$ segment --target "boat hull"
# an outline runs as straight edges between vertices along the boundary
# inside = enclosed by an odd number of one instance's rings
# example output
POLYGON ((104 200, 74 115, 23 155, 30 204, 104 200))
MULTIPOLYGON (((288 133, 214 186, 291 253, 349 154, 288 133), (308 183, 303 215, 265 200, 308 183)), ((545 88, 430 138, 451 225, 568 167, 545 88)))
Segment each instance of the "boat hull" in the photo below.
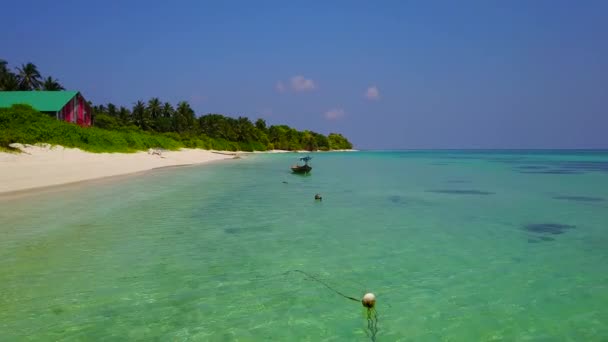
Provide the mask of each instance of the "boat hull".
POLYGON ((305 166, 292 166, 291 169, 293 173, 300 173, 304 174, 305 173, 309 173, 312 169, 313 168, 307 165, 303 165, 305 166))

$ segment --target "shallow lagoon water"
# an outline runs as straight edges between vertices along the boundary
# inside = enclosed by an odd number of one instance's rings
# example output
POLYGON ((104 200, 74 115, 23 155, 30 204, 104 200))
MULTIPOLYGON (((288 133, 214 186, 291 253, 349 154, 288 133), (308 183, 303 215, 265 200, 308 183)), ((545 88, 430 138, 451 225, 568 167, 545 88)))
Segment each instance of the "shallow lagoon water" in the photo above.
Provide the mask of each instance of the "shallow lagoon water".
POLYGON ((0 340, 33 340, 328 341, 369 341, 363 306, 337 295, 324 285, 293 270, 304 270, 348 296, 360 297, 368 290, 377 294, 378 326, 377 341, 481 341, 485 340, 600 341, 608 337, 608 152, 486 151, 389 151, 385 152, 313 153, 311 176, 290 175, 289 168, 297 154, 260 155, 207 165, 159 170, 143 174, 0 198, 0 340), (313 200, 316 193, 323 194, 323 202, 313 200))

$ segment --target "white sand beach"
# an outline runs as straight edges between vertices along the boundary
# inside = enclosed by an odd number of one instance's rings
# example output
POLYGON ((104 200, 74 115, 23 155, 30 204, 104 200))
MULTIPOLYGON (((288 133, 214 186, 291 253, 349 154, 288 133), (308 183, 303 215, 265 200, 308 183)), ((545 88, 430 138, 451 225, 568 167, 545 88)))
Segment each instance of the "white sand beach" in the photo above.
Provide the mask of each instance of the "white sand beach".
MULTIPOLYGON (((51 146, 47 144, 33 145, 12 144, 22 153, 12 153, 0 152, 0 193, 7 193, 96 179, 113 176, 124 175, 163 167, 198 164, 221 160, 230 159, 248 154, 247 152, 214 151, 198 149, 182 149, 178 151, 165 151, 151 150, 146 152, 128 153, 92 153, 73 148, 67 148, 60 146, 51 146)), ((311 153, 307 151, 294 151, 273 150, 254 153, 311 153)))
POLYGON ((144 171, 162 167, 198 164, 227 159, 232 159, 236 154, 232 152, 220 153, 213 151, 194 149, 184 149, 177 151, 154 151, 131 153, 91 153, 80 150, 58 146, 41 145, 37 146, 15 144, 23 153, 0 153, 0 193, 12 192, 77 182, 144 171))

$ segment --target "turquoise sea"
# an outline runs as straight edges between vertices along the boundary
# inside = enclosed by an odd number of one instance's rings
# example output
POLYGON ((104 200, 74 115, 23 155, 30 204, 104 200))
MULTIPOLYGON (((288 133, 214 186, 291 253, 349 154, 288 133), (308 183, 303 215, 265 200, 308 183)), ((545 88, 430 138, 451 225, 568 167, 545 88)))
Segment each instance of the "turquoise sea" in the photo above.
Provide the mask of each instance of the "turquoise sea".
POLYGON ((141 174, 91 182, 17 195, 0 196, 0 341, 491 341, 606 341, 608 337, 608 151, 389 151, 385 152, 312 153, 312 173, 308 176, 292 175, 288 169, 299 154, 262 154, 207 165, 163 169, 141 174), (339 294, 360 298, 367 290, 377 294, 377 330, 370 331, 363 305, 339 294), (323 201, 313 200, 316 193, 323 195, 323 201))

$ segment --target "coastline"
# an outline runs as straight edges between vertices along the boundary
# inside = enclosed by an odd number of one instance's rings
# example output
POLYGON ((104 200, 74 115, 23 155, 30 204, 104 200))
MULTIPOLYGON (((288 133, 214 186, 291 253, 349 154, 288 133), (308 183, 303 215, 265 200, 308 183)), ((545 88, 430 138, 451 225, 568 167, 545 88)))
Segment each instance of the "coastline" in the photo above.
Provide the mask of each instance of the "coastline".
POLYGON ((0 152, 0 194, 4 195, 57 186, 117 176, 127 175, 162 168, 195 165, 236 158, 235 154, 224 154, 206 150, 194 149, 182 149, 178 151, 161 151, 151 150, 147 152, 123 153, 92 153, 83 151, 79 149, 45 144, 35 146, 16 144, 21 153, 14 153, 0 152))
MULTIPOLYGON (((38 190, 53 187, 118 176, 128 175, 163 168, 204 164, 216 161, 232 159, 238 159, 245 155, 253 153, 318 153, 307 151, 289 151, 279 150, 248 152, 236 151, 238 152, 195 149, 183 149, 176 151, 164 151, 152 149, 133 153, 96 153, 86 152, 76 148, 66 148, 62 146, 52 146, 48 144, 30 145, 14 144, 15 148, 19 149, 21 153, 0 152, 0 195, 7 195, 38 190)), ((326 151, 329 152, 357 151, 355 150, 326 151)))

